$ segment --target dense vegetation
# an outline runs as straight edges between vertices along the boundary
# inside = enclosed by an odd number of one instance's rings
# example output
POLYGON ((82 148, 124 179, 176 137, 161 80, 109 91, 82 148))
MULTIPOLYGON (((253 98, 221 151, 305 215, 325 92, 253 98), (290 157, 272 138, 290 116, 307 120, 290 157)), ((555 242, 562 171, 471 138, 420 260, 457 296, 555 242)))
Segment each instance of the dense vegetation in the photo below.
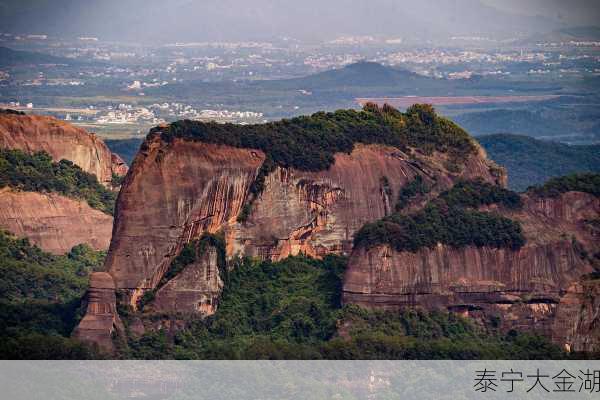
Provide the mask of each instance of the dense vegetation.
POLYGON ((396 211, 400 211, 404 209, 414 197, 419 195, 423 195, 429 192, 430 190, 429 186, 425 183, 421 175, 417 175, 414 180, 413 180, 401 188, 398 197, 395 208, 396 211))
MULTIPOLYGON (((380 244, 389 244, 398 251, 415 251, 424 247, 433 247, 439 242, 459 248, 469 245, 499 247, 518 249, 526 242, 520 224, 498 214, 474 210, 479 206, 497 204, 509 208, 521 208, 521 198, 515 193, 494 185, 479 181, 458 182, 452 189, 443 193, 436 199, 428 203, 422 210, 410 215, 393 214, 378 221, 366 224, 355 234, 355 246, 371 247, 380 244)), ((400 199, 404 202, 405 194, 401 190, 400 199)))
POLYGON ((531 186, 541 184, 553 177, 557 177, 578 172, 600 172, 600 145, 570 145, 554 142, 544 141, 525 136, 506 134, 499 134, 478 137, 477 139, 485 149, 491 159, 508 169, 509 187, 514 190, 522 191, 531 186))
POLYGON ((87 287, 89 273, 100 269, 105 256, 104 252, 96 252, 85 245, 76 246, 65 256, 55 256, 44 252, 38 248, 29 244, 28 239, 20 239, 0 230, 0 274, 3 278, 0 282, 0 359, 17 358, 43 359, 80 358, 98 357, 93 351, 68 338, 82 315, 81 300, 87 287))
POLYGON ((576 191, 589 193, 595 196, 600 196, 600 174, 586 173, 580 173, 551 179, 543 185, 529 188, 529 191, 541 197, 556 197, 563 193, 571 191, 576 191))
POLYGON ((494 331, 487 333, 471 322, 449 313, 414 310, 400 312, 367 311, 356 307, 342 307, 340 303, 341 279, 346 259, 330 255, 321 261, 303 257, 292 257, 277 263, 240 260, 231 273, 216 314, 208 319, 191 321, 187 328, 173 335, 164 330, 148 333, 138 339, 131 338, 122 356, 135 358, 226 359, 407 359, 453 358, 457 359, 478 358, 560 358, 564 356, 561 351, 546 340, 537 336, 512 332, 502 335, 494 331))
POLYGON ((51 156, 44 152, 29 154, 20 150, 0 149, 0 188, 8 186, 19 190, 41 192, 56 192, 72 198, 84 200, 92 207, 112 215, 116 198, 116 194, 110 191, 99 183, 95 175, 86 172, 68 160, 62 160, 57 163, 52 160, 51 156))
POLYGON ((235 147, 260 149, 265 152, 274 165, 312 171, 326 170, 334 161, 334 154, 340 152, 350 153, 355 143, 379 143, 405 149, 409 146, 416 147, 428 152, 435 150, 448 151, 457 156, 473 151, 474 145, 469 135, 452 122, 437 115, 432 107, 427 105, 413 105, 404 114, 389 106, 380 107, 370 104, 361 111, 349 110, 340 110, 328 113, 321 112, 310 115, 263 124, 249 125, 220 124, 186 120, 172 123, 167 129, 157 128, 150 135, 160 133, 164 141, 170 141, 178 137, 212 143, 224 144, 235 147))

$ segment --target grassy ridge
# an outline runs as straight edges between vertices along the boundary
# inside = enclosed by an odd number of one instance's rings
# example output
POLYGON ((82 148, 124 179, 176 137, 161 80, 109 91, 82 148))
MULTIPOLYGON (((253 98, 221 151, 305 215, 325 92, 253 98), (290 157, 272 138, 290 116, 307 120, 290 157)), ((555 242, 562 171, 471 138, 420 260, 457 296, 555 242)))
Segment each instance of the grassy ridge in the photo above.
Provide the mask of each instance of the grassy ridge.
POLYGON ((595 196, 600 196, 600 174, 588 173, 580 173, 551 179, 543 185, 531 187, 527 190, 541 197, 558 197, 560 194, 571 191, 576 191, 589 193, 595 196))

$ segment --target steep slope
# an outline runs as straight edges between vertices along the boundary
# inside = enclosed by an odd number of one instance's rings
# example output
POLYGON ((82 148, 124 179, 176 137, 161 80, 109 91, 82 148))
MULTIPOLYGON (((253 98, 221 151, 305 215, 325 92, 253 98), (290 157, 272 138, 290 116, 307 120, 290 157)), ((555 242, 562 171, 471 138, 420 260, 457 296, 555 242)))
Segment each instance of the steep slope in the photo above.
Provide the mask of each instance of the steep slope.
POLYGON ((19 149, 30 153, 45 151, 57 162, 63 159, 71 161, 87 172, 96 175, 99 181, 105 185, 110 187, 113 175, 124 176, 127 171, 127 166, 119 156, 110 152, 107 146, 98 138, 94 135, 63 121, 50 117, 11 112, 0 110, 0 148, 7 149, 19 149))
MULTIPOLYGON (((475 225, 463 228, 463 235, 478 235, 477 227, 488 214, 491 219, 495 214, 520 225, 525 242, 520 243, 510 242, 506 245, 493 240, 502 237, 506 238, 506 231, 498 231, 498 222, 485 227, 492 230, 488 239, 475 236, 475 240, 457 243, 456 238, 462 235, 455 230, 446 244, 443 237, 436 242, 410 247, 406 247, 407 239, 401 235, 406 226, 401 218, 391 219, 384 227, 386 233, 374 237, 372 228, 358 234, 359 239, 351 257, 344 281, 344 302, 372 308, 397 309, 418 305, 430 309, 443 309, 457 312, 482 320, 497 318, 503 330, 516 329, 540 332, 570 350, 583 351, 597 350, 597 342, 593 304, 584 306, 585 301, 572 286, 576 287, 583 276, 594 272, 594 264, 599 251, 597 222, 600 216, 599 184, 597 175, 583 175, 579 177, 552 181, 547 185, 522 195, 520 206, 509 206, 492 198, 485 202, 469 199, 474 193, 483 193, 480 189, 470 192, 468 185, 453 193, 456 189, 440 197, 449 211, 441 211, 442 218, 451 218, 455 206, 450 202, 458 196, 467 196, 466 205, 480 209, 475 225), (571 314, 560 309, 569 307, 562 304, 571 304, 571 314), (596 345, 583 344, 591 341, 596 345)), ((420 234, 416 232, 409 235, 409 239, 420 234)), ((455 225, 462 225, 453 219, 455 225)), ((422 224, 417 229, 424 229, 422 224)))

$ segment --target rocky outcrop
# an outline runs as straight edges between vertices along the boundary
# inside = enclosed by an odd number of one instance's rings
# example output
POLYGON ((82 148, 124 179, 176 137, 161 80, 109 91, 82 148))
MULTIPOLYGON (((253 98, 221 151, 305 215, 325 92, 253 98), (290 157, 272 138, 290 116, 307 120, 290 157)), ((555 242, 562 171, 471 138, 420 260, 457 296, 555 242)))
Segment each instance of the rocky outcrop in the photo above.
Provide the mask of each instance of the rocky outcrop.
POLYGON ((155 312, 166 313, 197 314, 207 316, 214 314, 217 308, 219 297, 224 284, 219 273, 217 248, 210 246, 200 255, 198 260, 184 268, 182 272, 168 282, 157 291, 155 298, 151 305, 151 310, 155 312))
POLYGON ((61 120, 52 117, 33 115, 23 115, 5 112, 0 114, 0 148, 18 149, 28 152, 46 151, 56 161, 63 159, 69 160, 87 172, 96 175, 99 181, 107 186, 111 185, 112 175, 124 176, 128 168, 124 161, 117 155, 112 153, 100 138, 95 135, 61 120))
POLYGON ((249 197, 249 191, 265 158, 262 151, 177 139, 167 143, 161 140, 160 134, 149 137, 136 158, 122 188, 116 208, 114 232, 106 265, 118 288, 129 291, 132 306, 143 292, 155 288, 173 259, 185 244, 206 232, 213 233, 221 231, 226 239, 228 257, 240 255, 276 260, 303 252, 317 257, 328 253, 349 254, 354 233, 365 223, 378 219, 390 213, 394 203, 388 193, 395 193, 418 174, 429 180, 438 191, 449 188, 456 179, 480 177, 490 182, 502 183, 506 180, 502 172, 481 153, 468 155, 458 171, 448 171, 448 155, 439 153, 425 155, 415 149, 409 154, 392 147, 356 144, 351 154, 336 153, 334 164, 326 171, 310 172, 278 167, 266 177, 264 189, 253 203, 251 213, 245 222, 238 222, 238 218, 249 197))
POLYGON ((585 302, 580 298, 577 283, 583 275, 594 271, 587 255, 600 251, 596 235, 586 228, 586 222, 600 217, 600 199, 587 193, 569 192, 555 198, 539 198, 532 195, 523 196, 524 206, 521 211, 511 211, 495 208, 495 211, 521 222, 527 241, 526 245, 518 250, 477 247, 455 248, 440 244, 433 248, 423 248, 416 252, 397 252, 385 244, 369 248, 359 247, 352 254, 344 280, 344 302, 371 308, 395 309, 418 305, 431 309, 446 309, 477 318, 497 317, 501 319, 503 329, 517 329, 540 332, 577 351, 590 349, 586 341, 597 342, 597 338, 576 339, 578 332, 589 332, 591 323, 598 314, 597 301, 585 302), (587 311, 585 315, 572 309, 585 306, 587 311))
POLYGON ((55 193, 47 193, 14 191, 8 188, 0 189, 0 227, 20 237, 27 237, 31 242, 46 251, 55 254, 63 254, 71 250, 74 245, 85 243, 97 250, 107 250, 111 236, 113 217, 91 207, 84 201, 72 199, 55 193))
POLYGON ((116 305, 115 284, 110 274, 103 272, 96 272, 91 274, 89 287, 87 295, 87 309, 84 317, 74 331, 73 336, 81 341, 97 345, 103 350, 110 353, 114 352, 114 348, 113 337, 117 334, 124 334, 124 327, 118 315, 116 305))
POLYGON ((566 351, 600 352, 600 280, 583 280, 585 281, 575 283, 570 286, 566 293, 561 299, 558 305, 552 329, 552 340, 562 345, 566 351))

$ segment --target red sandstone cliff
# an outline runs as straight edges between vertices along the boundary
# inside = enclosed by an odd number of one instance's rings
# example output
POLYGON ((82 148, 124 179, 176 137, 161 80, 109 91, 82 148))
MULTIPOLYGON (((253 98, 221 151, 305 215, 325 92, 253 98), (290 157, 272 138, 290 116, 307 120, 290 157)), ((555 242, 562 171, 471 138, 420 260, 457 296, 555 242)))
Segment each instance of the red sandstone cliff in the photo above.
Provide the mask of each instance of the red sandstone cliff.
POLYGON ((458 249, 443 245, 417 252, 397 252, 386 246, 352 249, 353 236, 364 224, 391 214, 396 193, 419 174, 433 190, 415 199, 404 211, 412 212, 460 179, 479 179, 505 186, 505 173, 487 159, 482 149, 466 157, 458 169, 453 167, 444 153, 424 154, 415 148, 405 152, 388 146, 356 144, 351 154, 338 153, 332 166, 327 171, 313 172, 277 167, 265 179, 264 189, 254 202, 248 218, 239 223, 238 218, 250 195, 250 189, 265 159, 264 152, 176 138, 168 143, 153 134, 144 144, 125 180, 117 203, 114 229, 106 266, 117 288, 134 308, 145 291, 154 290, 154 300, 145 306, 156 312, 210 315, 215 312, 222 285, 218 272, 216 251, 212 248, 168 282, 158 286, 174 258, 186 244, 206 233, 222 233, 226 240, 226 254, 229 258, 240 255, 276 260, 302 252, 317 257, 330 253, 351 255, 344 283, 344 302, 393 309, 415 305, 458 312, 480 319, 498 315, 503 322, 502 328, 535 330, 574 350, 597 349, 598 315, 597 288, 578 283, 583 275, 594 270, 585 254, 598 251, 598 233, 588 228, 587 221, 597 219, 600 214, 599 198, 573 191, 552 199, 523 194, 523 208, 516 211, 487 207, 521 223, 528 243, 519 250, 469 247, 458 249))
MULTIPOLYGON (((436 182, 436 190, 448 189, 456 179, 480 177, 490 182, 503 183, 505 178, 501 170, 486 159, 483 153, 468 155, 459 171, 451 172, 446 167, 447 155, 437 153, 427 157, 416 150, 410 155, 395 148, 378 145, 356 145, 352 154, 335 154, 335 163, 327 171, 309 172, 286 168, 277 168, 266 177, 264 190, 254 203, 249 218, 243 223, 236 221, 248 197, 250 188, 265 157, 261 151, 176 139, 170 143, 161 141, 160 136, 156 135, 147 141, 136 158, 124 183, 117 203, 113 236, 106 265, 118 288, 128 290, 133 306, 144 290, 154 289, 184 244, 206 232, 223 232, 227 242, 227 256, 244 255, 276 260, 303 252, 317 257, 328 253, 349 254, 354 233, 365 223, 378 219, 390 213, 393 202, 388 193, 395 193, 418 174, 436 182), (383 176, 389 183, 389 191, 382 187, 383 176)), ((221 289, 211 286, 212 291, 221 289)))
POLYGON ((578 351, 598 350, 598 303, 595 296, 585 298, 579 279, 594 270, 586 255, 600 251, 599 242, 595 232, 587 228, 586 221, 597 219, 600 215, 600 199, 587 193, 568 192, 557 198, 541 198, 531 195, 523 195, 524 205, 521 211, 495 210, 521 223, 528 243, 517 251, 483 247, 454 248, 440 244, 434 248, 424 248, 415 253, 406 251, 398 253, 386 245, 355 249, 350 259, 344 282, 344 302, 369 307, 391 309, 419 305, 426 308, 451 310, 475 317, 497 316, 502 319, 504 329, 520 329, 537 331, 551 337, 566 348, 578 351))
POLYGON ((110 186, 113 173, 123 177, 127 172, 127 166, 119 156, 111 152, 101 139, 82 129, 52 117, 33 115, 24 115, 9 113, 0 113, 0 148, 20 149, 29 152, 46 151, 56 161, 63 159, 69 160, 87 172, 96 175, 99 181, 107 186, 110 186))
MULTIPOLYGON (((110 243, 113 217, 90 207, 85 201, 72 199, 55 193, 48 194, 16 191, 5 188, 0 190, 0 229, 6 229, 15 235, 29 238, 31 242, 46 251, 56 254, 64 254, 77 244, 85 243, 98 250, 106 250, 110 243)), ((123 175, 127 173, 127 167, 117 154, 112 154, 103 142, 93 134, 51 117, 0 112, 0 148, 20 149, 29 152, 46 151, 57 161, 61 159, 68 159, 89 173, 95 174, 100 182, 110 187, 112 174, 123 175)))
POLYGON ((85 243, 97 250, 106 250, 109 245, 111 234, 113 217, 89 206, 85 201, 72 199, 53 193, 48 194, 33 192, 14 191, 8 188, 0 189, 0 227, 20 237, 27 237, 31 243, 50 253, 57 254, 63 254, 71 250, 74 245, 85 243))

